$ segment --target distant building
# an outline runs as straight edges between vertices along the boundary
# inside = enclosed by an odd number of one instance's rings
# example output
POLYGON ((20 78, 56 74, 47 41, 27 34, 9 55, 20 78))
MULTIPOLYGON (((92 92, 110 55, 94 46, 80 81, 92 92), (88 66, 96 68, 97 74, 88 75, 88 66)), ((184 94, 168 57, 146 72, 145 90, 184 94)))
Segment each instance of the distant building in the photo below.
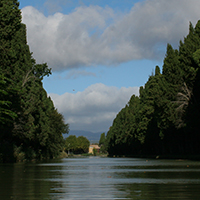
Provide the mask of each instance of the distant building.
POLYGON ((93 149, 96 149, 97 153, 101 152, 100 151, 100 147, 97 145, 90 145, 89 148, 89 153, 93 154, 93 149))

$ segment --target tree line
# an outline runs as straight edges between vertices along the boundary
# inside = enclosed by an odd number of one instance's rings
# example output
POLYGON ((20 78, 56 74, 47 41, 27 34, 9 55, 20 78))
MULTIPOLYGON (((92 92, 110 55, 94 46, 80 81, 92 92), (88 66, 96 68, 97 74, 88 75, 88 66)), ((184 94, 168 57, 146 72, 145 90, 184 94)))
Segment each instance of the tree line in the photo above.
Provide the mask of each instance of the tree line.
POLYGON ((200 93, 199 91, 200 85, 200 22, 199 20, 194 28, 190 22, 189 33, 179 45, 179 49, 175 49, 169 44, 167 45, 167 49, 162 68, 162 73, 158 65, 155 67, 155 71, 149 78, 144 87, 140 87, 139 97, 134 95, 132 96, 126 106, 119 112, 114 120, 112 125, 108 131, 104 145, 110 155, 181 155, 193 155, 200 154, 200 150, 199 146, 200 140, 200 93))
POLYGON ((0 162, 13 162, 22 160, 43 159, 57 157, 63 149, 65 144, 62 134, 68 132, 68 124, 65 124, 63 115, 58 112, 51 99, 47 94, 43 87, 42 81, 45 76, 49 76, 51 72, 46 63, 41 64, 37 64, 30 51, 26 39, 26 26, 21 21, 21 12, 19 8, 19 2, 16 0, 1 0, 0 3, 0 162))
POLYGON ((90 142, 86 137, 82 136, 76 137, 75 135, 72 135, 68 136, 65 140, 65 151, 69 154, 79 154, 88 153, 89 148, 90 144, 90 142))

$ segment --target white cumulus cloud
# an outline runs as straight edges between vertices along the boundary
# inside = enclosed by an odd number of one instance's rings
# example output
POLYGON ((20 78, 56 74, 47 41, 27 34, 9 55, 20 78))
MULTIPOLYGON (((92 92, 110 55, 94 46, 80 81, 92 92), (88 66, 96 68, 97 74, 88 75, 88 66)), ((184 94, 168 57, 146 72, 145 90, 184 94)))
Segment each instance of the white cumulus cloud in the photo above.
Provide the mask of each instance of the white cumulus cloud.
POLYGON ((138 95, 139 93, 139 88, 135 87, 123 88, 119 89, 116 87, 109 87, 101 83, 96 84, 92 85, 87 88, 82 92, 77 92, 76 94, 66 93, 62 95, 54 94, 49 94, 53 101, 55 106, 59 112, 63 114, 67 123, 69 123, 71 130, 85 130, 95 132, 107 131, 112 124, 112 122, 116 115, 128 102, 128 101, 133 94, 138 95))
POLYGON ((38 63, 47 62, 50 67, 55 71, 83 67, 81 66, 104 65, 115 65, 135 59, 163 59, 167 42, 177 46, 179 40, 188 33, 189 20, 195 25, 199 17, 200 0, 194 0, 146 0, 142 2, 134 4, 130 12, 120 16, 108 7, 104 8, 97 6, 81 6, 77 8, 72 12, 68 14, 63 14, 58 12, 52 15, 46 16, 36 9, 30 6, 22 9, 23 23, 27 24, 28 36, 28 43, 38 63))
MULTIPOLYGON (((177 48, 180 39, 187 35, 190 20, 194 26, 199 19, 200 0, 145 0, 137 3, 126 13, 119 13, 108 7, 102 7, 93 5, 89 6, 80 6, 67 15, 60 12, 46 16, 41 12, 33 7, 29 6, 22 9, 22 20, 27 26, 27 35, 28 43, 35 59, 40 63, 47 62, 49 66, 55 71, 61 71, 70 70, 66 78, 71 78, 75 79, 81 76, 97 76, 93 73, 84 71, 85 66, 110 65, 116 65, 133 60, 140 59, 158 59, 163 60, 167 44, 170 43, 177 48)), ((54 94, 50 94, 55 106, 64 116, 71 130, 86 130, 95 132, 100 131, 107 131, 117 113, 125 106, 132 95, 139 93, 137 87, 123 88, 109 87, 99 83, 90 86, 82 92, 78 92, 74 94, 66 93, 62 95, 54 94)), ((46 5, 52 12, 62 10, 58 2, 63 1, 48 0, 46 5)))

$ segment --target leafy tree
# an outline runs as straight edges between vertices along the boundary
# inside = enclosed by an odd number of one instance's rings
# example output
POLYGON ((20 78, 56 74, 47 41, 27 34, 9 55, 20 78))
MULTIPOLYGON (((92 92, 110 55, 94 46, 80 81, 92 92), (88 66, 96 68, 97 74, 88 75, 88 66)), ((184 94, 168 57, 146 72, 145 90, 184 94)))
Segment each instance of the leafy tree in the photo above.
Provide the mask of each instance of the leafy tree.
POLYGON ((105 132, 101 134, 99 142, 99 146, 103 145, 104 144, 105 144, 106 137, 105 136, 105 132))
POLYGON ((78 139, 75 135, 71 135, 65 139, 65 148, 69 153, 69 151, 77 154, 78 153, 87 153, 89 148, 90 143, 88 139, 87 138, 83 136, 79 136, 78 139))
POLYGON ((64 123, 64 118, 54 107, 53 103, 46 93, 43 87, 42 82, 44 76, 49 76, 51 72, 46 63, 40 64, 36 64, 35 60, 33 59, 26 41, 26 29, 25 25, 21 23, 21 13, 18 1, 14 0, 2 0, 0 3, 0 56, 0 69, 1 73, 0 80, 0 100, 1 104, 0 115, 0 139, 1 137, 0 146, 0 158, 2 162, 13 161, 13 155, 18 156, 18 154, 23 154, 25 159, 35 159, 52 158, 57 157, 64 147, 64 140, 62 134, 68 132, 68 125, 64 123), (6 83, 6 86, 3 90, 3 88, 6 83), (6 120, 9 120, 9 124, 6 120))
POLYGON ((195 52, 199 49, 200 43, 200 21, 198 21, 195 28, 193 27, 192 23, 190 23, 189 30, 189 34, 184 38, 184 42, 181 41, 180 43, 179 52, 180 59, 179 59, 181 63, 181 68, 183 76, 183 82, 185 82, 188 88, 193 87, 193 85, 197 71, 198 65, 195 60, 194 55, 195 52))
POLYGON ((177 94, 177 100, 174 102, 176 103, 178 107, 176 109, 177 113, 179 117, 177 121, 177 127, 180 128, 185 126, 184 119, 185 113, 187 109, 189 104, 192 97, 192 91, 187 87, 186 83, 184 83, 180 90, 177 94))
POLYGON ((93 149, 93 155, 96 156, 97 155, 97 151, 94 147, 93 149))
POLYGON ((110 154, 116 154, 121 155, 133 153, 137 149, 138 145, 138 137, 136 133, 137 128, 136 117, 135 115, 139 106, 139 98, 134 95, 133 95, 130 100, 128 104, 120 111, 116 117, 113 122, 113 124, 107 134, 106 139, 106 146, 109 153, 110 154))
POLYGON ((183 82, 181 68, 180 70, 180 65, 178 51, 173 49, 171 45, 169 43, 167 46, 167 51, 166 56, 164 60, 163 68, 162 73, 164 75, 165 79, 168 83, 171 88, 172 95, 175 95, 177 90, 182 82, 183 82))
POLYGON ((66 150, 71 152, 75 152, 75 151, 77 148, 77 137, 75 135, 72 135, 68 136, 65 140, 65 148, 66 150))
POLYGON ((100 137, 100 138, 99 142, 100 150, 102 153, 106 153, 106 148, 107 150, 106 143, 106 138, 105 133, 102 133, 100 137))
POLYGON ((166 56, 164 60, 162 75, 158 66, 155 69, 155 73, 150 76, 144 87, 140 87, 140 97, 138 98, 132 97, 127 105, 119 112, 114 120, 112 125, 109 130, 106 137, 106 141, 108 148, 108 152, 110 155, 127 153, 138 154, 196 154, 200 153, 199 147, 200 136, 199 132, 200 120, 200 102, 199 88, 200 86, 200 74, 199 70, 200 64, 200 21, 198 21, 194 29, 190 22, 189 33, 180 44, 179 50, 174 50, 170 44, 167 45, 167 49, 166 56))
POLYGON ((77 153, 87 153, 89 149, 90 142, 89 141, 86 137, 82 136, 79 136, 77 139, 77 151, 76 149, 77 153))
POLYGON ((6 78, 2 75, 0 75, 0 124, 10 123, 8 122, 12 120, 10 119, 13 119, 17 117, 16 113, 15 113, 10 109, 11 103, 11 102, 7 100, 7 95, 8 97, 9 93, 13 93, 15 92, 11 89, 7 87, 7 83, 9 82, 7 78, 6 78))

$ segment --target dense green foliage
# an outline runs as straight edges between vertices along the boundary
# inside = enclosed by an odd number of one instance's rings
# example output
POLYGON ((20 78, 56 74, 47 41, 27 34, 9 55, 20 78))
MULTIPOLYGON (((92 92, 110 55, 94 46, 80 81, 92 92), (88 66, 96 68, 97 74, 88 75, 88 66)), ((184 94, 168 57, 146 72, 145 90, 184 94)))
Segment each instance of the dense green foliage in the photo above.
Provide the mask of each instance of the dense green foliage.
POLYGON ((51 72, 46 63, 42 64, 37 64, 29 50, 26 39, 26 29, 25 25, 21 23, 21 13, 18 7, 19 5, 18 0, 1 0, 0 5, 0 87, 0 162, 11 162, 26 159, 44 159, 57 157, 64 148, 64 140, 62 134, 68 132, 68 125, 64 123, 64 118, 55 108, 50 98, 47 94, 43 87, 42 82, 44 76, 49 76, 51 72))
POLYGON ((65 140, 65 149, 67 153, 72 153, 77 154, 88 153, 90 143, 88 139, 86 137, 82 136, 76 137, 75 135, 72 135, 68 136, 65 140))
POLYGON ((200 154, 200 150, 199 146, 200 140, 200 94, 199 92, 200 84, 200 22, 199 20, 195 28, 190 23, 189 34, 180 43, 179 50, 174 50, 170 44, 167 45, 167 50, 162 69, 162 73, 160 72, 160 68, 156 65, 155 73, 150 76, 145 86, 140 88, 140 97, 133 95, 128 103, 118 114, 114 120, 113 124, 107 134, 106 139, 108 153, 111 155, 164 155, 172 155, 177 154, 181 155, 190 154, 200 154))
POLYGON ((100 152, 102 153, 106 153, 106 148, 107 150, 106 143, 106 137, 105 133, 102 133, 100 137, 99 144, 100 148, 100 152))

